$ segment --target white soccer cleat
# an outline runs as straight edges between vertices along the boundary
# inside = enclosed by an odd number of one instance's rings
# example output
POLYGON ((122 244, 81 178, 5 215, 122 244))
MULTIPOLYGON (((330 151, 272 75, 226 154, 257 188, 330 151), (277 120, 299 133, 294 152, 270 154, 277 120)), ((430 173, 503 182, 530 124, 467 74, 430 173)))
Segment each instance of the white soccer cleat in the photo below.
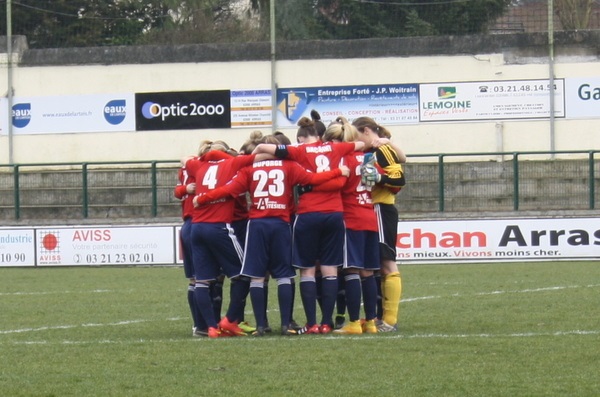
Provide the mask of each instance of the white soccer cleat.
POLYGON ((386 321, 381 321, 381 322, 377 324, 377 332, 379 333, 396 332, 398 331, 397 324, 393 325, 390 325, 385 322, 386 321))

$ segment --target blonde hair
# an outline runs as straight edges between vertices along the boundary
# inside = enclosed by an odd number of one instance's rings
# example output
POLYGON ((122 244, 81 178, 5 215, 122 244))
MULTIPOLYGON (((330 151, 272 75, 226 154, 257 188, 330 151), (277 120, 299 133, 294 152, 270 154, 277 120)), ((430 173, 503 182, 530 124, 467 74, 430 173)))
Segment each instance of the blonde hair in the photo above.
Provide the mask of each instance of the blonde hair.
POLYGON ((245 154, 251 154, 256 147, 261 141, 263 138, 263 133, 259 130, 255 130, 251 132, 251 133, 248 140, 242 145, 240 149, 240 153, 245 154))
POLYGON ((268 135, 262 138, 261 143, 274 144, 278 145, 281 142, 273 135, 268 135))
POLYGON ((358 132, 356 128, 348 122, 346 118, 340 116, 327 127, 322 137, 323 141, 331 141, 350 142, 355 142, 358 138, 358 132))
POLYGON ((230 154, 231 150, 228 144, 223 141, 214 141, 206 140, 201 142, 198 152, 198 156, 202 156, 212 150, 217 150, 225 152, 230 154))

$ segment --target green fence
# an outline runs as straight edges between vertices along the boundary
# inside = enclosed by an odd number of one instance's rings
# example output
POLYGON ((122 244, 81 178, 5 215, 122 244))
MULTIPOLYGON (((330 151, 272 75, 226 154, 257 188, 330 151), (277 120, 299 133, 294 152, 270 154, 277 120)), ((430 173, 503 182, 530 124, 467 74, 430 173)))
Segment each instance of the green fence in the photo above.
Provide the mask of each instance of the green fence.
POLYGON ((177 182, 178 161, 135 161, 133 162, 107 162, 0 165, 0 215, 2 219, 77 219, 152 218, 178 216, 179 202, 173 196, 173 189, 177 182))
MULTIPOLYGON (((525 211, 595 210, 600 197, 597 187, 600 182, 600 150, 585 151, 519 152, 436 154, 422 154, 409 156, 409 161, 405 166, 408 184, 397 196, 396 205, 401 213, 479 213, 525 211)), ((122 162, 0 165, 0 220, 46 220, 67 221, 108 219, 112 222, 119 219, 151 218, 155 219, 180 217, 180 202, 173 196, 179 162, 175 161, 122 162)))
POLYGON ((412 155, 405 167, 409 185, 397 196, 397 205, 400 211, 409 212, 475 212, 479 213, 492 212, 569 210, 590 210, 597 209, 596 204, 600 198, 596 187, 599 181, 599 150, 589 151, 558 151, 434 154, 412 155))

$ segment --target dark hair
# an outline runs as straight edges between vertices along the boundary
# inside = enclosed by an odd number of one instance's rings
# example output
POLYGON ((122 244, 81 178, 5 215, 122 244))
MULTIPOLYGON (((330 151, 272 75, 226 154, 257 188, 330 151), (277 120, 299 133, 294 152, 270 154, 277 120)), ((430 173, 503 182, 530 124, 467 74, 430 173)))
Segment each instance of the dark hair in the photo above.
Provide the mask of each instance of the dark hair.
POLYGON ((291 142, 289 138, 280 131, 277 131, 273 133, 273 136, 278 140, 280 144, 289 145, 291 145, 291 142))
POLYGON ((391 138, 391 133, 386 128, 381 126, 376 123, 374 119, 369 117, 363 116, 354 120, 352 123, 357 129, 359 132, 363 133, 365 128, 369 128, 374 132, 381 138, 391 138))
POLYGON ((326 127, 322 121, 321 122, 321 117, 317 110, 312 109, 310 113, 311 118, 315 124, 315 128, 319 137, 322 137, 326 129, 326 127))
POLYGON ((312 120, 307 117, 303 117, 298 121, 297 125, 299 126, 297 134, 297 137, 305 137, 312 136, 317 137, 319 136, 315 128, 315 124, 313 120, 312 120))

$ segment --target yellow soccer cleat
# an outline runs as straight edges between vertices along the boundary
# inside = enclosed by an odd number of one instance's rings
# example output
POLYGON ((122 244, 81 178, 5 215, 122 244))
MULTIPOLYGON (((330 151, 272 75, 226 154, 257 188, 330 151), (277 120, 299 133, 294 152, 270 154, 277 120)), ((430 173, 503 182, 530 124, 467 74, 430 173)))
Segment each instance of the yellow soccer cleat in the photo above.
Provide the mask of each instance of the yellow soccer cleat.
POLYGON ((238 325, 243 331, 249 334, 251 334, 258 329, 256 327, 252 327, 247 321, 242 321, 244 322, 240 322, 238 325))
POLYGON ((346 324, 346 325, 339 329, 334 330, 333 333, 338 334, 350 334, 355 335, 362 334, 363 330, 359 319, 356 321, 351 321, 346 324))
POLYGON ((362 329, 363 333, 365 333, 374 334, 378 332, 376 324, 374 319, 370 320, 367 320, 362 323, 362 329))

